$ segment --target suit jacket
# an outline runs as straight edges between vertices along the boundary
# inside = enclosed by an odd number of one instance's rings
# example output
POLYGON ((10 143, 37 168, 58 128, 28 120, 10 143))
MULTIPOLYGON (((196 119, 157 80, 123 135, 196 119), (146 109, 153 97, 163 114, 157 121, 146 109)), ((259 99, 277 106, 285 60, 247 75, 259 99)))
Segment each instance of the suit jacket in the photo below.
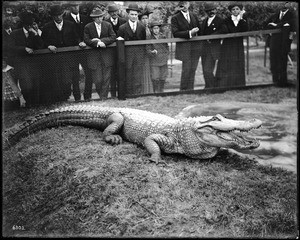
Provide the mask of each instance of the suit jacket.
POLYGON ((144 25, 139 22, 137 22, 137 25, 135 35, 133 32, 130 26, 128 20, 127 22, 119 27, 118 34, 116 35, 123 37, 125 41, 136 40, 146 40, 146 31, 144 25))
MULTIPOLYGON (((215 16, 215 17, 209 26, 207 25, 208 19, 208 17, 204 19, 201 29, 202 35, 209 35, 218 34, 222 34, 226 32, 226 27, 224 23, 224 19, 218 16, 215 16)), ((211 40, 203 41, 203 52, 211 51, 210 52, 214 59, 218 59, 220 54, 221 43, 221 39, 213 39, 211 40)))
MULTIPOLYGON (((106 67, 113 66, 114 62, 114 49, 112 48, 97 48, 97 43, 96 41, 92 41, 93 38, 99 38, 96 27, 94 22, 87 24, 84 29, 84 41, 89 47, 100 49, 97 51, 93 50, 88 54, 87 59, 88 67, 92 69, 96 69, 98 64, 96 63, 100 60, 101 60, 103 61, 106 67)), ((102 21, 101 25, 101 29, 100 40, 106 45, 112 44, 112 43, 116 41, 116 35, 112 28, 111 24, 105 21, 102 21)))
POLYGON ((63 26, 61 31, 58 30, 54 22, 55 21, 48 22, 44 27, 42 30, 42 36, 41 36, 44 42, 44 44, 46 48, 50 45, 57 47, 77 46, 80 42, 80 38, 76 30, 75 24, 70 21, 66 20, 63 21, 63 26))
MULTIPOLYGON (((121 25, 118 32, 118 36, 121 36, 125 41, 138 40, 146 40, 146 30, 143 24, 139 22, 137 22, 136 32, 134 34, 130 26, 128 20, 125 24, 121 25)), ((146 45, 135 45, 133 46, 128 46, 125 48, 126 56, 126 67, 129 68, 133 66, 134 62, 137 62, 141 64, 145 63, 146 45)))
POLYGON ((290 31, 296 31, 296 19, 295 12, 291 10, 288 10, 284 16, 283 16, 281 20, 279 19, 280 15, 280 11, 278 11, 270 17, 267 21, 266 29, 279 29, 283 27, 284 25, 288 23, 290 26, 290 31), (268 23, 270 23, 273 22, 277 24, 277 26, 268 25, 268 23))
MULTIPOLYGON (((201 32, 201 27, 200 23, 196 15, 189 11, 190 19, 190 23, 187 21, 181 11, 177 13, 171 18, 172 32, 174 37, 177 38, 182 38, 189 39, 189 31, 193 28, 197 27, 200 29, 198 33, 197 33, 193 36, 192 37, 200 35, 199 32, 201 32)), ((201 53, 201 45, 200 41, 196 41, 198 42, 192 42, 176 43, 175 58, 182 61, 187 60, 191 58, 196 59, 200 57, 201 53)))
MULTIPOLYGON (((289 39, 289 37, 290 32, 292 32, 296 31, 296 16, 294 11, 290 10, 288 10, 281 20, 279 19, 280 15, 280 11, 277 12, 268 19, 266 27, 268 29, 282 29, 282 30, 281 34, 272 34, 270 45, 275 47, 271 47, 270 50, 273 51, 278 52, 280 55, 281 49, 286 55, 290 51, 292 40, 293 39, 289 39), (267 24, 270 23, 273 22, 277 24, 277 26, 274 26, 267 24), (289 24, 289 26, 284 26, 285 24, 289 24)), ((274 58, 278 56, 273 54, 274 58)))
POLYGON ((23 28, 22 28, 14 30, 11 34, 12 34, 13 43, 12 45, 15 56, 14 62, 16 70, 19 75, 20 76, 29 74, 32 76, 37 75, 38 70, 37 64, 39 64, 34 55, 30 55, 26 52, 25 47, 31 48, 35 50, 44 48, 43 47, 43 42, 40 36, 39 35, 35 36, 31 33, 30 32, 28 37, 27 39, 24 33, 23 28))
POLYGON ((81 14, 79 14, 80 19, 80 23, 77 23, 72 16, 71 13, 70 13, 66 15, 65 14, 64 19, 74 23, 76 27, 77 34, 79 35, 80 39, 80 41, 84 41, 84 28, 87 24, 91 22, 91 20, 88 16, 81 14))
POLYGON ((113 25, 112 20, 111 22, 111 18, 106 19, 105 21, 109 22, 112 26, 114 31, 115 31, 116 34, 118 34, 119 27, 125 23, 127 22, 125 18, 119 17, 118 16, 118 21, 116 25, 113 25))

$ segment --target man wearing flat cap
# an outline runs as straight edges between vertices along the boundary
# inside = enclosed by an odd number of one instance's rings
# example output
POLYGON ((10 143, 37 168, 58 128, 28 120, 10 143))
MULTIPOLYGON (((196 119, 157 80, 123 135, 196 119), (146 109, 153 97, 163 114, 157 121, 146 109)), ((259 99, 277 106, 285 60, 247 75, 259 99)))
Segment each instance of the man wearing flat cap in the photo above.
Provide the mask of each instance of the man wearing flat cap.
MULTIPOLYGON (((49 66, 48 71, 50 71, 50 76, 54 76, 55 80, 51 79, 48 79, 47 86, 44 86, 48 94, 46 101, 50 100, 59 101, 64 101, 68 100, 71 94, 71 88, 72 78, 74 77, 78 78, 78 63, 76 60, 76 52, 72 53, 70 52, 68 53, 60 53, 57 55, 49 57, 49 66)), ((50 7, 50 14, 53 20, 47 23, 44 27, 42 33, 42 37, 46 48, 48 48, 52 53, 56 53, 58 48, 73 46, 80 46, 80 38, 77 33, 75 25, 73 22, 63 19, 64 10, 61 5, 55 4, 50 7)))
MULTIPOLYGON (((201 53, 201 41, 193 41, 189 42, 176 43, 175 58, 182 61, 182 70, 181 77, 180 90, 191 90, 194 88, 195 74, 198 64, 201 53)), ((179 1, 178 6, 180 11, 171 17, 171 21, 172 31, 174 38, 179 38, 190 39, 196 36, 200 35, 200 23, 196 15, 189 11, 190 1, 179 1)))
POLYGON ((43 43, 42 39, 37 32, 32 27, 34 20, 34 15, 30 12, 22 12, 19 17, 20 17, 22 28, 14 30, 12 33, 12 42, 13 40, 12 48, 15 54, 14 65, 16 72, 16 78, 19 80, 20 88, 26 102, 26 107, 29 107, 35 104, 39 104, 39 85, 40 81, 39 72, 40 74, 39 63, 33 58, 28 58, 28 54, 29 55, 33 54, 34 50, 43 48, 43 43))
MULTIPOLYGON (((108 22, 112 25, 113 29, 116 34, 117 35, 119 28, 122 24, 126 23, 126 19, 119 16, 119 7, 115 4, 110 4, 107 9, 109 16, 110 17, 105 20, 108 22)), ((113 72, 111 80, 111 95, 112 97, 116 97, 117 81, 117 54, 115 54, 115 64, 114 64, 112 72, 113 72)))
POLYGON ((112 74, 112 69, 114 62, 114 48, 107 48, 108 45, 113 43, 116 39, 116 35, 113 29, 111 24, 103 20, 105 12, 100 9, 94 9, 90 15, 93 20, 93 22, 86 25, 84 31, 84 40, 87 45, 95 49, 88 54, 87 63, 90 70, 93 82, 90 83, 90 85, 86 85, 85 93, 87 97, 90 97, 92 89, 92 84, 94 83, 96 87, 96 90, 101 100, 107 99, 109 91, 109 87, 112 74))
MULTIPOLYGON (((221 46, 221 39, 204 40, 203 42, 201 59, 203 72, 205 83, 205 88, 212 88, 216 86, 216 78, 214 72, 216 65, 216 63, 220 56, 221 46)), ((203 20, 202 27, 202 35, 222 34, 226 32, 226 27, 224 23, 224 19, 216 15, 217 11, 216 6, 214 3, 209 2, 204 4, 204 9, 207 15, 207 17, 203 20)))
MULTIPOLYGON (((144 75, 143 67, 145 60, 146 49, 145 45, 136 45, 132 46, 129 46, 125 48, 126 54, 126 93, 130 95, 131 94, 141 94, 143 86, 142 85, 143 73, 144 75)), ((126 41, 137 40, 146 40, 146 30, 143 24, 138 21, 138 16, 141 10, 136 3, 132 3, 128 5, 127 10, 129 20, 124 24, 120 26, 118 33, 118 37, 120 37, 126 41)))
MULTIPOLYGON (((79 45, 84 48, 86 45, 84 41, 84 28, 87 24, 91 22, 89 17, 83 14, 80 14, 79 11, 80 6, 80 2, 75 1, 68 3, 70 9, 69 13, 64 15, 64 19, 73 22, 76 27, 76 30, 78 35, 80 39, 80 41, 79 45)), ((87 66, 87 52, 83 51, 79 52, 77 52, 77 56, 76 58, 78 66, 79 66, 80 63, 84 71, 85 77, 85 82, 91 82, 91 75, 87 66)), ((76 69, 76 74, 73 75, 72 82, 73 87, 72 88, 75 101, 77 101, 81 100, 81 96, 79 84, 80 79, 80 75, 79 68, 78 68, 78 72, 76 69)), ((89 98, 84 95, 84 99, 87 100, 89 98)))

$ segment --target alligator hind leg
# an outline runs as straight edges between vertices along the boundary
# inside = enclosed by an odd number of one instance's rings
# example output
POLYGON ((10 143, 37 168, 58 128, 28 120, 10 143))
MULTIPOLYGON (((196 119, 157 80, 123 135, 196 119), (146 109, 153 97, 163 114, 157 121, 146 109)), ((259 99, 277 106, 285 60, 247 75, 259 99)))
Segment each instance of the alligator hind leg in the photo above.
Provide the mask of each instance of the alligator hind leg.
POLYGON ((112 144, 118 144, 122 143, 122 137, 118 134, 115 133, 119 133, 124 123, 124 117, 119 113, 114 113, 108 117, 107 121, 107 125, 108 125, 103 132, 103 137, 106 142, 112 144))
POLYGON ((150 154, 151 156, 149 160, 156 163, 156 164, 161 163, 166 164, 161 158, 161 150, 164 147, 173 145, 169 138, 164 135, 160 134, 153 134, 149 136, 144 140, 144 145, 147 150, 150 154))

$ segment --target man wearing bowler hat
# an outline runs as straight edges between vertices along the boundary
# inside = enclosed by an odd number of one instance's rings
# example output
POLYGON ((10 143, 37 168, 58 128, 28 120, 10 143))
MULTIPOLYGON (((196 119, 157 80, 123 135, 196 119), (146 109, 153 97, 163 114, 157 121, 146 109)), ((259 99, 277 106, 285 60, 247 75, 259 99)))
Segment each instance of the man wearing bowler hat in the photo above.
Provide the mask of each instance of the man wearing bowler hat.
MULTIPOLYGON (((52 99, 56 101, 64 101, 68 100, 71 94, 71 88, 70 88, 72 79, 75 75, 79 82, 78 69, 78 63, 76 60, 76 53, 69 52, 67 53, 59 53, 59 55, 49 56, 49 70, 51 74, 50 76, 54 76, 54 79, 49 79, 48 86, 45 86, 47 91, 51 88, 50 95, 48 92, 48 100, 52 99)), ((42 38, 44 42, 46 48, 48 48, 52 53, 56 53, 58 48, 73 46, 85 47, 80 44, 80 38, 77 33, 75 25, 73 22, 63 19, 64 10, 62 9, 61 5, 55 4, 50 7, 50 15, 52 16, 53 20, 47 23, 44 27, 42 33, 42 38)))
MULTIPOLYGON (((110 17, 105 20, 110 23, 112 26, 115 33, 117 34, 120 26, 125 23, 126 23, 126 19, 121 17, 118 15, 119 11, 119 7, 115 4, 110 4, 112 5, 109 5, 107 10, 110 17)), ((117 85, 116 87, 117 81, 117 70, 116 66, 117 62, 117 56, 115 53, 115 64, 114 64, 112 72, 113 72, 111 80, 111 93, 112 97, 116 97, 116 91, 117 85)))
MULTIPOLYGON (((205 83, 205 88, 212 88, 216 86, 216 78, 214 72, 216 65, 218 58, 219 60, 221 44, 221 39, 209 39, 203 41, 202 52, 201 59, 203 72, 205 83)), ((203 20, 202 27, 202 35, 206 35, 221 34, 226 33, 226 27, 223 18, 216 15, 217 11, 216 7, 214 3, 204 3, 204 9, 207 15, 207 17, 203 20)))
MULTIPOLYGON (((175 58, 182 61, 182 70, 181 77, 180 90, 190 90, 194 89, 195 75, 201 53, 201 41, 192 41, 188 42, 176 43, 175 58)), ((190 1, 179 1, 178 6, 180 11, 174 15, 171 19, 172 33, 175 38, 179 38, 190 39, 196 36, 200 35, 200 23, 196 15, 189 11, 190 1)))
POLYGON ((26 102, 26 107, 29 107, 35 104, 39 104, 39 87, 40 79, 39 75, 40 71, 38 63, 34 57, 29 58, 28 55, 34 54, 34 50, 43 48, 43 42, 37 31, 33 29, 32 25, 34 21, 34 15, 30 12, 22 12, 19 17, 20 17, 22 28, 12 31, 12 50, 15 52, 14 65, 16 72, 16 78, 19 80, 20 88, 26 102))
POLYGON ((91 94, 92 88, 92 84, 94 81, 96 88, 96 90, 101 100, 107 99, 109 90, 109 86, 112 74, 112 68, 115 60, 114 55, 115 49, 111 48, 107 48, 108 45, 116 41, 116 35, 113 29, 111 24, 103 20, 105 12, 100 9, 94 9, 90 15, 93 20, 93 22, 86 25, 84 31, 84 40, 87 45, 95 49, 88 54, 87 61, 88 66, 91 72, 92 79, 93 81, 90 85, 86 87, 87 94, 91 94))
MULTIPOLYGON (((127 46, 125 50, 126 52, 126 93, 130 95, 135 94, 142 94, 142 80, 144 72, 143 71, 143 67, 145 60, 146 49, 145 45, 136 45, 132 46, 127 46)), ((125 41, 138 40, 146 40, 146 30, 143 24, 138 21, 138 16, 140 12, 140 9, 136 3, 132 3, 128 5, 127 10, 129 20, 124 24, 120 26, 118 33, 118 39, 124 39, 125 41)))
MULTIPOLYGON (((79 35, 80 41, 79 45, 84 48, 86 45, 84 41, 84 28, 87 24, 91 22, 89 17, 83 14, 80 14, 79 11, 80 6, 80 2, 76 1, 73 2, 67 3, 70 8, 70 12, 69 13, 64 15, 64 19, 72 22, 75 24, 77 33, 79 35)), ((77 58, 76 56, 77 61, 82 67, 84 71, 85 75, 85 82, 88 86, 89 82, 92 82, 91 75, 87 66, 87 62, 86 58, 88 53, 85 51, 81 51, 83 52, 77 52, 77 58)), ((77 101, 81 100, 81 96, 79 84, 80 79, 80 75, 79 70, 73 75, 72 81, 73 89, 73 93, 75 100, 76 101, 77 101)), ((86 94, 84 94, 84 98, 85 100, 89 100, 90 96, 86 96, 86 94)))

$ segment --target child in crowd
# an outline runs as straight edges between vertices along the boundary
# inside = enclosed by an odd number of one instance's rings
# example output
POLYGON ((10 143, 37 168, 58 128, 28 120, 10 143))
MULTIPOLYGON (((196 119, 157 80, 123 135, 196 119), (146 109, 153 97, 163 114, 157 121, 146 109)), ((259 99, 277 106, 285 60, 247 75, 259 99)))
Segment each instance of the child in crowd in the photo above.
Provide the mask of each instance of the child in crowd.
MULTIPOLYGON (((152 79, 154 93, 161 93, 164 91, 164 87, 168 73, 168 66, 169 48, 167 43, 155 43, 147 46, 147 51, 150 55, 151 77, 151 81, 152 79)), ((158 22, 152 22, 150 25, 151 35, 151 39, 166 39, 165 35, 160 32, 160 28, 162 24, 158 22)))
POLYGON ((15 82, 13 78, 13 67, 7 64, 5 60, 3 60, 2 63, 2 86, 4 91, 3 95, 4 105, 4 109, 5 111, 18 109, 20 106, 23 107, 25 106, 25 101, 23 96, 18 86, 15 82))

